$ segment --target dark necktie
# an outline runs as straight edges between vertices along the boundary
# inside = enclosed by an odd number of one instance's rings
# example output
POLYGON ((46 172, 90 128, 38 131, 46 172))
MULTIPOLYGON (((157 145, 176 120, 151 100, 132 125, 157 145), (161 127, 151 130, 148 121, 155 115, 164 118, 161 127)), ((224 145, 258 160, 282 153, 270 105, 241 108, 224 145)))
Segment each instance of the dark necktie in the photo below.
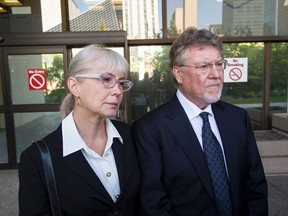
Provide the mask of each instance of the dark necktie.
POLYGON ((222 150, 220 145, 218 141, 212 131, 209 122, 208 117, 209 113, 203 112, 199 115, 203 118, 202 137, 203 147, 206 158, 208 165, 212 181, 218 209, 219 216, 232 216, 232 206, 230 196, 228 181, 222 150))

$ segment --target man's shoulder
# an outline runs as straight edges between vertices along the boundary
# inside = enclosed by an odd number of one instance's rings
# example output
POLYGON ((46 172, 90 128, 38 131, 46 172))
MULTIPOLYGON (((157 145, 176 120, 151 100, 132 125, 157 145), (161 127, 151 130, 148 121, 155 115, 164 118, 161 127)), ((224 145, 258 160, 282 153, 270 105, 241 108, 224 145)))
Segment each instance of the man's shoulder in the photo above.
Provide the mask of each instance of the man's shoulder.
POLYGON ((133 125, 148 125, 152 127, 155 126, 156 128, 158 124, 162 125, 166 123, 170 119, 169 116, 174 114, 170 114, 173 113, 178 112, 176 107, 174 106, 172 101, 168 101, 168 102, 162 104, 150 111, 145 114, 138 119, 133 122, 133 125), (172 110, 173 108, 173 112, 172 110))
POLYGON ((245 108, 229 103, 223 101, 219 101, 213 104, 212 105, 212 109, 215 115, 220 115, 228 117, 228 118, 231 117, 231 119, 234 119, 235 117, 242 118, 248 115, 248 114, 245 108))
POLYGON ((214 104, 212 104, 212 108, 213 107, 220 109, 229 109, 237 111, 238 109, 238 111, 242 111, 245 110, 245 109, 241 107, 227 102, 220 100, 214 104))

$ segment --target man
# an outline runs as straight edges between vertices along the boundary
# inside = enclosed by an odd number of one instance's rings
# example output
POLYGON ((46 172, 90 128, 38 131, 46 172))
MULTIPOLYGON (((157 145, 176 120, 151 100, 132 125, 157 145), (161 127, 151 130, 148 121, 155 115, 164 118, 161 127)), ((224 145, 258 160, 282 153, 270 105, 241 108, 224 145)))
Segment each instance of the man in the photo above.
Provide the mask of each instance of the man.
POLYGON ((148 113, 134 123, 139 159, 142 174, 141 211, 143 216, 166 216, 170 215, 191 216, 195 215, 200 216, 234 215, 241 216, 249 215, 253 216, 268 215, 267 192, 267 184, 252 128, 246 110, 224 102, 220 100, 223 83, 223 73, 225 62, 222 57, 222 45, 218 37, 207 30, 198 30, 192 27, 185 30, 174 42, 171 48, 169 56, 173 79, 177 87, 177 92, 171 100, 148 113), (210 143, 215 149, 211 152, 210 143), (208 119, 204 120, 205 113, 208 119), (221 176, 221 183, 218 182, 221 176), (216 154, 216 149, 220 150, 216 154))

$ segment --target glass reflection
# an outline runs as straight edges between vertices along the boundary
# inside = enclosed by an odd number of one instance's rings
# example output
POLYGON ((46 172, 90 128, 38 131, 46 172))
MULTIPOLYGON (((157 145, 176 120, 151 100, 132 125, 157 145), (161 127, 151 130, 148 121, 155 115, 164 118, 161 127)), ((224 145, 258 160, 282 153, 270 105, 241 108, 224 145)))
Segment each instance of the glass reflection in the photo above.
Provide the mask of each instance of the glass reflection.
POLYGON ((3 92, 2 79, 2 74, 0 74, 0 105, 3 105, 3 92))
MULTIPOLYGON (((5 5, 0 2, 0 8, 3 8, 5 10, 0 10, 0 32, 8 33, 31 32, 46 32, 50 29, 56 25, 61 24, 61 9, 59 0, 35 0, 31 1, 21 1, 21 4, 16 6, 12 5, 14 1, 6 1, 5 5)), ((62 31, 60 28, 58 31, 62 31)))
POLYGON ((38 112, 36 113, 15 113, 14 116, 15 131, 16 141, 17 161, 19 162, 19 158, 22 151, 26 148, 31 145, 33 141, 37 140, 42 138, 53 131, 58 127, 61 122, 60 112, 38 112))
POLYGON ((8 161, 8 156, 7 145, 6 130, 4 114, 1 114, 0 112, 0 163, 7 163, 8 161))
MULTIPOLYGON (((68 0, 70 31, 127 31, 128 39, 139 39, 174 38, 186 28, 189 26, 194 26, 198 28, 206 28, 211 30, 215 33, 227 36, 263 36, 288 35, 287 25, 288 19, 288 1, 284 0, 200 0, 166 0, 166 18, 162 12, 162 0, 101 0, 68 0), (165 31, 162 22, 164 18, 167 25, 165 31)), ((0 12, 0 32, 62 32, 61 17, 61 9, 59 0, 38 0, 36 1, 23 1, 23 5, 15 7, 8 7, 7 11, 0 12)))
MULTIPOLYGON (((161 15, 161 9, 158 5, 161 0, 135 1, 108 0, 100 1, 94 1, 77 0, 73 1, 69 1, 69 10, 70 30, 73 31, 127 31, 127 39, 147 39, 158 38, 160 37, 159 22, 161 15)), ((62 27, 59 25, 50 30, 52 31, 58 30, 62 27)))
MULTIPOLYGON (((244 57, 248 58, 248 78, 247 82, 240 82, 224 83, 222 94, 222 100, 223 100, 241 107, 247 110, 251 119, 253 128, 255 130, 262 129, 263 124, 262 119, 262 115, 263 107, 262 107, 264 79, 260 78, 264 76, 264 43, 232 43, 230 44, 224 44, 224 58, 239 58, 244 57)), ((225 71, 225 73, 229 73, 229 71, 225 71)))
POLYGON ((285 124, 285 120, 287 120, 288 112, 288 75, 287 71, 288 65, 288 59, 282 57, 288 55, 288 43, 273 43, 271 49, 272 49, 271 56, 271 66, 270 97, 270 108, 269 106, 270 114, 270 119, 271 127, 285 131, 287 128, 287 124, 285 124), (274 119, 278 119, 277 121, 274 119))
POLYGON ((175 92, 175 88, 172 79, 169 65, 168 54, 171 46, 148 46, 142 47, 130 47, 130 53, 131 57, 130 60, 130 64, 131 78, 134 83, 134 86, 131 90, 131 101, 132 121, 137 119, 148 111, 153 109, 163 103, 169 100, 175 92))
POLYGON ((44 104, 42 103, 51 104, 60 103, 64 97, 65 91, 63 63, 63 54, 40 54, 34 55, 9 55, 8 58, 10 76, 11 80, 12 98, 13 104, 44 104), (37 74, 40 70, 44 73, 37 74))

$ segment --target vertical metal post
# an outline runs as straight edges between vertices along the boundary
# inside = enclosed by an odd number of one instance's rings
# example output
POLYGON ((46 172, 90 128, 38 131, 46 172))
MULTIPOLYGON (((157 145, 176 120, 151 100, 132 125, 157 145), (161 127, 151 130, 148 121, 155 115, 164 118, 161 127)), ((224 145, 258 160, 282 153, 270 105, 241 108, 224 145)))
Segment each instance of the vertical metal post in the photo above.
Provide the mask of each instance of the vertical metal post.
POLYGON ((269 124, 270 100, 270 80, 271 72, 271 42, 264 42, 264 52, 265 56, 264 61, 264 89, 263 108, 262 119, 263 125, 262 129, 267 130, 269 129, 269 124))

